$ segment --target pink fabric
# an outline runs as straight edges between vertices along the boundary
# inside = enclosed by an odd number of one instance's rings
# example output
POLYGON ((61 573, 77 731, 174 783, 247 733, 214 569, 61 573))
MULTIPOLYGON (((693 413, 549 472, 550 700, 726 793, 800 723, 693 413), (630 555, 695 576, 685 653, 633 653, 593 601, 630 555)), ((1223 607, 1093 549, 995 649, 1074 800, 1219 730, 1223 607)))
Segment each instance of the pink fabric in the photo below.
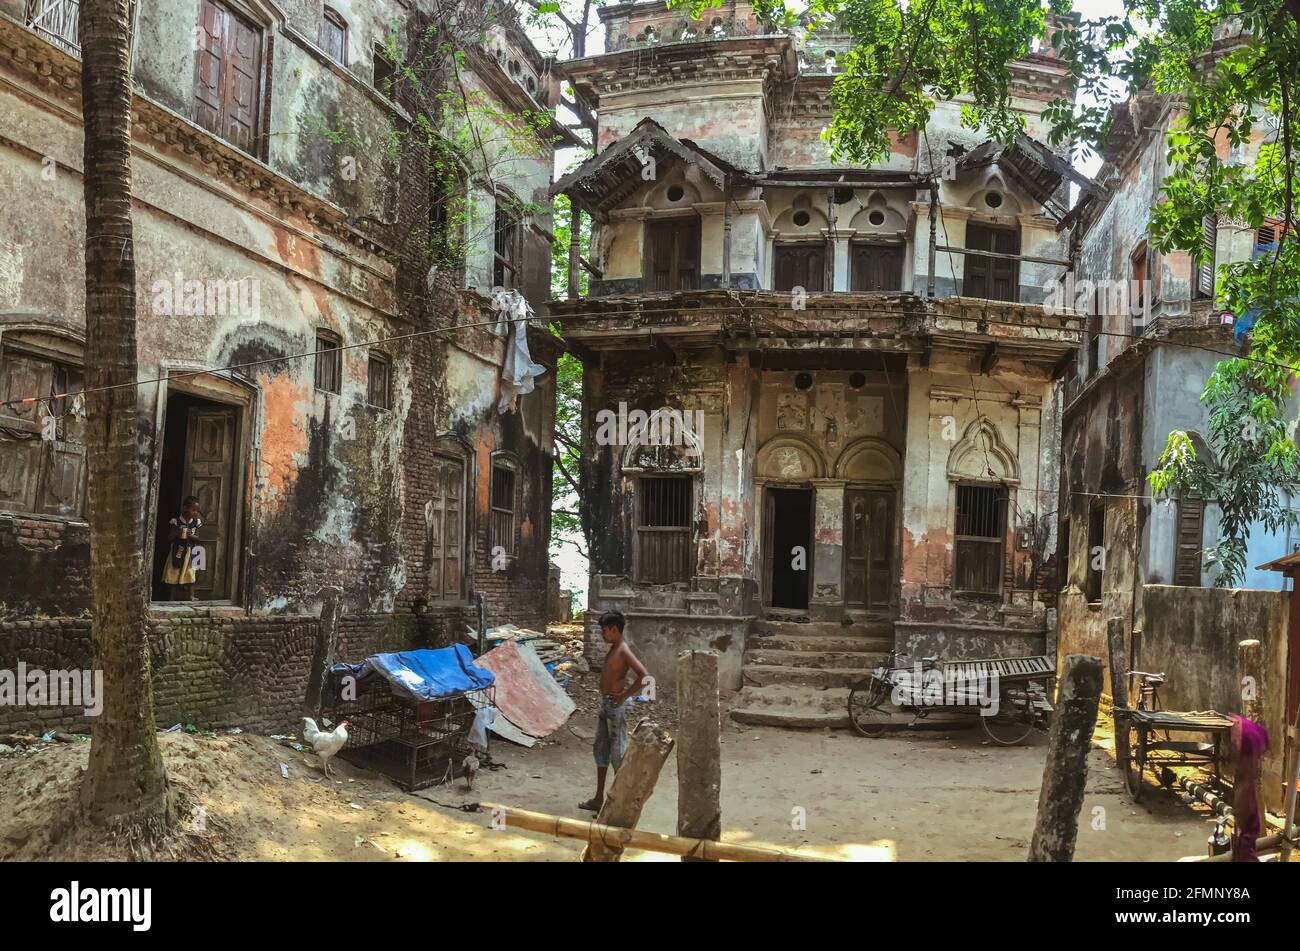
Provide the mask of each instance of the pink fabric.
POLYGON ((1262 828, 1262 817, 1259 812, 1258 781, 1260 763, 1268 745, 1268 734, 1262 726, 1238 714, 1229 714, 1234 723, 1231 734, 1232 743, 1237 756, 1237 766, 1234 782, 1232 854, 1234 862, 1258 862, 1255 845, 1262 828))

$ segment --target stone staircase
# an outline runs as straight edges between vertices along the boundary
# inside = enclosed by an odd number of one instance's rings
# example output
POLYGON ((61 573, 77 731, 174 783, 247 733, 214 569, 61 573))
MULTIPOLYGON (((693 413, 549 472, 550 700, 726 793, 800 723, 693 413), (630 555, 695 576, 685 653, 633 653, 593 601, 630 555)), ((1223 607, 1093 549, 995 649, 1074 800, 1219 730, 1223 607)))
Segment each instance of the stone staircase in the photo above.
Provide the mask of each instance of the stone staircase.
POLYGON ((757 620, 753 622, 747 638, 742 674, 743 686, 730 711, 731 719, 743 724, 805 728, 848 727, 847 700, 850 686, 865 677, 871 669, 886 662, 894 642, 892 624, 886 621, 845 625, 835 622, 806 622, 783 620, 757 620))

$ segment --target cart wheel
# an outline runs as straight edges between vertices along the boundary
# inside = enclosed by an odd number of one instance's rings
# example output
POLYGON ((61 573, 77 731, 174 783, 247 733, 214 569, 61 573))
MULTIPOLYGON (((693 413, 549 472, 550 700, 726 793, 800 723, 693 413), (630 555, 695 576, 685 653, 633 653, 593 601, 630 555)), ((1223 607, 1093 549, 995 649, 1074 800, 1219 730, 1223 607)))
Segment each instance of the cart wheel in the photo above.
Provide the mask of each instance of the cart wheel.
POLYGON ((1125 780, 1130 793, 1136 803, 1140 800, 1143 788, 1142 775, 1145 763, 1145 755, 1142 762, 1139 762, 1138 751, 1131 748, 1125 766, 1125 780))
POLYGON ((1033 729, 1033 717, 1031 712, 1004 699, 997 714, 990 716, 980 715, 979 719, 983 730, 990 740, 999 745, 1012 746, 1021 743, 1033 729))
POLYGON ((888 702, 888 685, 873 677, 860 682, 851 689, 848 701, 849 719, 854 730, 860 735, 872 738, 877 738, 884 734, 886 725, 892 719, 892 711, 888 702))

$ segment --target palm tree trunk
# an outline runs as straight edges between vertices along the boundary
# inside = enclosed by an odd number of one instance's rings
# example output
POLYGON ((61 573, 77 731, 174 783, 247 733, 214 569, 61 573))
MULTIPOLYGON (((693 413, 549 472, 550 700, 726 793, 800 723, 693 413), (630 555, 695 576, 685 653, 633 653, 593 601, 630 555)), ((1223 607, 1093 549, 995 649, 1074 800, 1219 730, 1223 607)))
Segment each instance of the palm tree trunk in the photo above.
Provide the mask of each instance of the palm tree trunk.
POLYGON ((154 718, 146 628, 147 614, 140 526, 143 522, 141 473, 137 460, 137 380, 135 270, 131 213, 129 0, 82 0, 80 10, 84 136, 84 200, 86 212, 86 353, 88 485, 95 667, 103 672, 103 711, 93 726, 88 770, 80 794, 87 817, 96 823, 163 828, 171 821, 174 805, 159 749, 154 718))

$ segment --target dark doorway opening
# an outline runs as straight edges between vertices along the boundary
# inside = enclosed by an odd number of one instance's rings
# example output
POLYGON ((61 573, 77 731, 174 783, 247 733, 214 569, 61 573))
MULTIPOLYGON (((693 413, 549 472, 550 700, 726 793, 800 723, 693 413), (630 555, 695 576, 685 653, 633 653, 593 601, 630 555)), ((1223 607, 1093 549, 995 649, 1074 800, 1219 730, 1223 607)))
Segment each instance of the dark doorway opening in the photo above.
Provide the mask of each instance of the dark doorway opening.
POLYGON ((770 489, 772 520, 771 547, 771 606, 792 609, 807 609, 809 602, 812 565, 812 539, 813 493, 811 489, 770 489))
POLYGON ((167 398, 158 489, 151 596, 157 601, 172 600, 172 586, 161 583, 169 547, 168 540, 171 520, 178 517, 184 497, 197 496, 203 522, 196 539, 203 550, 203 570, 198 571, 192 589, 192 600, 227 600, 233 598, 236 587, 232 569, 235 544, 232 533, 237 520, 235 458, 240 408, 174 390, 167 398))

